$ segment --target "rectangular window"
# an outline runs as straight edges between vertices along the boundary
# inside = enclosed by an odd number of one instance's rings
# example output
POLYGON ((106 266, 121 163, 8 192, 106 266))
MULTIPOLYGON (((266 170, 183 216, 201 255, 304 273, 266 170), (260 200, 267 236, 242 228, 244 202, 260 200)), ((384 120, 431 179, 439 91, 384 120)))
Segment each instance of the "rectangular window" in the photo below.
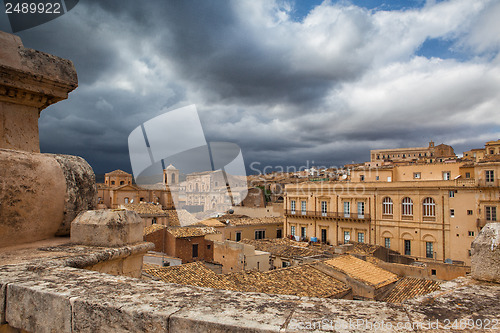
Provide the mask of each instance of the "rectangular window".
POLYGON ((306 215, 307 209, 307 202, 305 201, 301 201, 301 211, 302 215, 306 215))
POLYGON ((454 190, 450 190, 449 192, 449 196, 450 198, 454 198, 455 194, 455 191, 454 190))
POLYGON ((421 174, 420 172, 416 172, 413 174, 413 178, 416 179, 421 179, 421 174))
POLYGON ((467 215, 473 215, 473 210, 467 210, 467 215))
POLYGON ((468 236, 473 237, 475 236, 475 232, 473 231, 468 231, 468 236))
POLYGON ((193 258, 197 258, 198 256, 198 244, 192 244, 192 256, 193 258))
POLYGON ((344 243, 348 243, 350 240, 350 232, 348 231, 344 231, 344 243))
POLYGON ((443 180, 450 180, 451 178, 451 172, 447 171, 446 171, 442 173, 443 177, 443 180))
POLYGON ((391 239, 389 238, 385 238, 385 246, 386 248, 390 248, 391 244, 391 239))
POLYGON ((358 202, 358 209, 357 214, 358 212, 358 218, 364 218, 365 208, 365 203, 363 202, 358 202))
POLYGON ((293 236, 297 235, 296 234, 296 227, 294 226, 289 227, 291 228, 291 230, 290 234, 293 236))
POLYGON ((258 239, 264 239, 265 237, 265 230, 256 230, 255 233, 255 237, 256 241, 258 239))
POLYGON ((434 255, 433 250, 433 243, 431 242, 426 242, 426 258, 431 258, 435 257, 432 255, 434 255))
POLYGON ((489 221, 497 221, 496 216, 496 207, 494 206, 487 206, 485 207, 486 215, 486 220, 489 221))
POLYGON ((306 227, 301 227, 301 236, 302 238, 306 238, 306 227))
POLYGON ((364 243, 364 238, 365 234, 361 232, 358 232, 358 242, 360 243, 364 243))
POLYGON ((486 175, 486 182, 493 182, 494 180, 494 170, 487 170, 485 171, 486 175))
POLYGON ((291 208, 291 214, 295 214, 296 208, 296 202, 295 200, 291 200, 290 204, 291 208))
POLYGON ((365 180, 365 176, 364 175, 360 175, 360 181, 364 181, 365 180))
POLYGON ((376 180, 378 181, 380 179, 379 176, 376 176, 376 180))
POLYGON ((282 238, 282 229, 277 229, 276 234, 276 238, 282 238))
POLYGON ((325 201, 321 201, 321 208, 322 216, 327 216, 327 202, 325 201))
POLYGON ((344 202, 344 217, 350 217, 350 202, 344 202))
POLYGON ((455 210, 454 209, 450 209, 450 217, 455 217, 455 210))
POLYGON ((321 229, 321 241, 322 243, 326 243, 327 241, 327 230, 325 229, 321 229))
POLYGON ((468 179, 472 178, 471 177, 471 176, 470 172, 466 172, 465 174, 465 178, 468 179))
POLYGON ((404 240, 404 245, 405 255, 411 255, 411 240, 404 240))
POLYGON ((240 233, 239 231, 235 233, 236 240, 237 242, 241 240, 241 231, 240 233))

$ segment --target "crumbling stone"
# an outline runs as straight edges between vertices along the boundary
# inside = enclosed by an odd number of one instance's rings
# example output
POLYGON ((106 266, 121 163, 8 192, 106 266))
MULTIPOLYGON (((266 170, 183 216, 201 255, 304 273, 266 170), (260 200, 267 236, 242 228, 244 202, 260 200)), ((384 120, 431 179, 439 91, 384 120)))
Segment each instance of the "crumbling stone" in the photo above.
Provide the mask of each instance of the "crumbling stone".
POLYGON ((143 226, 141 217, 136 213, 132 211, 122 210, 97 210, 82 212, 76 217, 71 224, 71 242, 75 244, 80 244, 94 246, 100 246, 113 247, 136 243, 142 241, 143 226))
POLYGON ((95 175, 90 165, 82 158, 77 156, 63 155, 50 155, 54 157, 59 164, 64 174, 66 181, 66 191, 63 220, 56 234, 58 236, 66 236, 70 234, 71 222, 80 212, 95 209, 97 202, 97 191, 95 183, 95 175))
POLYGON ((488 223, 480 232, 472 244, 471 273, 473 278, 480 280, 500 283, 500 223, 488 223))

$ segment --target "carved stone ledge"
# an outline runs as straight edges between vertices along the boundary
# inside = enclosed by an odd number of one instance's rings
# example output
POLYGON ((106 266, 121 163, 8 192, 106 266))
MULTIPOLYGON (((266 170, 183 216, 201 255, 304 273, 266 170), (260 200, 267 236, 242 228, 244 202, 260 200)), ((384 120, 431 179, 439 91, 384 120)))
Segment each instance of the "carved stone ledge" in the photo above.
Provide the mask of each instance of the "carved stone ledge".
POLYGON ((78 85, 76 70, 71 61, 24 47, 19 37, 0 31, 0 148, 39 152, 38 120, 41 110, 68 97, 68 93, 74 90, 78 85))

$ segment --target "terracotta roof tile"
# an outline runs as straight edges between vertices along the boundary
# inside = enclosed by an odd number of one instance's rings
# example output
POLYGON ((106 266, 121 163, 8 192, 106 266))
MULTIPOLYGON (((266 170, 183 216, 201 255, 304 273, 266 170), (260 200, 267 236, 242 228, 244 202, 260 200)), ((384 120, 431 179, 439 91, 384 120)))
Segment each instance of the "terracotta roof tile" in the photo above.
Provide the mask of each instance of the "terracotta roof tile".
POLYGON ((395 286, 387 296, 382 300, 384 301, 394 303, 399 303, 403 302, 408 299, 430 293, 440 289, 440 282, 436 281, 419 278, 409 277, 405 277, 398 281, 395 286))
POLYGON ((162 229, 165 229, 166 227, 166 226, 158 224, 153 224, 144 228, 143 232, 143 236, 145 236, 162 229))
POLYGON ((279 239, 274 239, 252 240, 245 239, 241 240, 242 243, 249 244, 255 246, 255 249, 260 251, 269 252, 274 256, 290 258, 303 257, 307 257, 324 254, 324 251, 322 251, 313 247, 309 247, 307 243, 293 241, 286 238, 281 238, 279 239))
POLYGON ((161 205, 157 205, 152 203, 141 202, 139 203, 132 203, 120 205, 127 210, 134 211, 139 214, 165 214, 165 211, 163 210, 161 205))
POLYGON ((305 265, 275 270, 267 272, 259 272, 251 271, 221 275, 215 273, 209 269, 201 262, 197 262, 165 268, 148 268, 144 269, 145 273, 158 278, 165 282, 228 290, 293 295, 311 297, 340 297, 351 289, 350 287, 320 271, 311 265, 305 265))
POLYGON ((373 264, 350 255, 342 255, 335 258, 324 261, 324 263, 342 272, 352 278, 358 280, 375 287, 375 288, 379 288, 394 282, 398 281, 398 276, 373 264))
POLYGON ((174 237, 179 238, 195 237, 204 236, 210 234, 214 234, 221 233, 214 228, 212 227, 187 226, 189 227, 170 227, 168 228, 168 232, 172 234, 174 237))
POLYGON ((322 272, 311 265, 307 264, 303 265, 263 272, 248 271, 244 272, 227 274, 228 278, 235 283, 236 287, 241 291, 258 292, 270 294, 278 294, 293 295, 309 297, 329 297, 338 298, 351 289, 343 283, 322 272))
POLYGON ((217 219, 223 223, 229 221, 230 225, 236 226, 241 225, 256 225, 277 224, 284 224, 284 217, 271 217, 253 218, 246 216, 225 215, 217 219))
POLYGON ((106 175, 125 175, 130 176, 132 175, 122 170, 118 169, 116 170, 115 170, 105 174, 106 175))
POLYGON ((225 276, 217 274, 208 268, 201 262, 189 263, 177 266, 146 269, 145 273, 158 278, 167 283, 175 283, 179 284, 213 288, 218 289, 237 290, 233 282, 226 278, 225 276))

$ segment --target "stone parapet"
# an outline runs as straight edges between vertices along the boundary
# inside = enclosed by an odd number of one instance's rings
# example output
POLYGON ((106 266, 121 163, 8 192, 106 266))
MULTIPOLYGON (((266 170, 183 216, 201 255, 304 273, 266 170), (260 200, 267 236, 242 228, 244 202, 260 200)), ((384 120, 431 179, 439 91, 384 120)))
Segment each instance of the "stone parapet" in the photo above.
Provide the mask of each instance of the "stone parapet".
POLYGON ((87 266, 98 258, 116 258, 148 245, 136 245, 140 247, 114 248, 110 249, 75 246, 46 248, 58 254, 52 259, 39 259, 14 265, 0 266, 0 327, 8 324, 13 333, 22 330, 30 332, 305 332, 309 331, 326 332, 402 332, 419 331, 448 332, 451 325, 455 320, 470 324, 471 313, 475 316, 474 327, 468 331, 481 331, 480 324, 489 323, 490 328, 482 331, 489 332, 500 315, 500 285, 461 278, 443 284, 441 290, 400 304, 276 295, 235 292, 141 280, 120 276, 116 276, 75 268, 87 266), (67 258, 61 258, 60 251, 70 252, 67 258), (438 329, 431 325, 440 324, 438 329))

